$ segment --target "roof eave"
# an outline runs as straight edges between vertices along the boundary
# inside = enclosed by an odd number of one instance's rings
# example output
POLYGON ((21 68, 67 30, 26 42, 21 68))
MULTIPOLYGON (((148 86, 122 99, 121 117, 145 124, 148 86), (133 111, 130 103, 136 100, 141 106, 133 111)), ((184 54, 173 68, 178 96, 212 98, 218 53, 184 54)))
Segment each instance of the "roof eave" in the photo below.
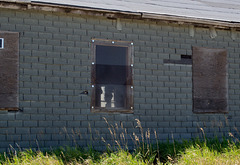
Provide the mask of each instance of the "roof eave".
POLYGON ((179 16, 160 14, 149 13, 139 12, 134 12, 124 11, 112 10, 93 8, 63 5, 57 4, 40 3, 36 2, 31 2, 28 0, 15 0, 17 1, 9 0, 3 0, 5 1, 0 1, 0 8, 4 8, 22 10, 38 10, 52 12, 58 12, 76 14, 86 15, 99 16, 103 16, 108 18, 117 19, 115 18, 141 19, 145 19, 157 21, 161 21, 180 24, 192 24, 196 26, 206 27, 213 26, 217 28, 226 29, 235 28, 240 30, 240 23, 238 22, 229 22, 218 20, 207 19, 199 18, 195 18, 179 16))
POLYGON ((179 16, 167 15, 163 14, 159 15, 161 14, 142 13, 142 18, 149 19, 153 19, 165 21, 166 20, 169 22, 175 22, 179 24, 193 24, 193 25, 206 27, 213 26, 217 28, 222 28, 226 29, 233 28, 240 28, 240 23, 238 22, 230 22, 218 20, 207 19, 199 18, 187 17, 179 16))

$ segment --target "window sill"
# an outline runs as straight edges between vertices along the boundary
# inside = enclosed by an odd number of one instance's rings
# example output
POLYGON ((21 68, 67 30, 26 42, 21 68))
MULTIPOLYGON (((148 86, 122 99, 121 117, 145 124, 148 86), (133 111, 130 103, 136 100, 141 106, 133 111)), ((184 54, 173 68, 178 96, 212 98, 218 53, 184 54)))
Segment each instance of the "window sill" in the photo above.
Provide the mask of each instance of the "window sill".
POLYGON ((12 113, 17 112, 21 112, 24 110, 17 108, 0 108, 0 113, 1 113, 14 112, 12 113))
POLYGON ((18 111, 20 109, 18 108, 0 108, 0 111, 18 111))
POLYGON ((117 114, 121 113, 128 114, 132 114, 133 112, 133 110, 118 108, 110 108, 112 109, 104 108, 95 108, 90 110, 92 111, 90 112, 97 113, 119 113, 117 114))

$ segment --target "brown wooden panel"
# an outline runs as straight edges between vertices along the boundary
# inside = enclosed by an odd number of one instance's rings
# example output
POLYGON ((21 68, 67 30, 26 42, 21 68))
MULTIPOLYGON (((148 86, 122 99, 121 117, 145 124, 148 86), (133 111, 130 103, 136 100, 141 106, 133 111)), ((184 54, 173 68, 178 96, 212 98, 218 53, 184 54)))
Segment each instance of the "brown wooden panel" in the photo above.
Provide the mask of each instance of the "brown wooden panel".
POLYGON ((1 107, 1 108, 10 109, 14 108, 18 108, 18 94, 14 93, 15 94, 0 94, 0 105, 4 105, 2 106, 1 107))
POLYGON ((192 66, 193 72, 193 112, 198 113, 227 113, 227 94, 228 90, 227 83, 227 53, 225 49, 213 49, 198 47, 193 47, 193 68, 192 66))
POLYGON ((0 49, 0 108, 3 109, 9 109, 9 110, 18 108, 18 97, 19 83, 18 79, 19 75, 19 34, 15 32, 1 32, 0 30, 0 38, 4 38, 4 49, 0 49))
POLYGON ((226 113, 227 105, 227 100, 225 99, 198 99, 194 98, 194 102, 195 112, 198 113, 226 113))
POLYGON ((197 88, 199 89, 195 89, 193 90, 194 94, 195 99, 196 98, 200 98, 213 99, 213 98, 218 99, 225 99, 226 97, 227 90, 223 88, 224 89, 216 88, 197 88))
POLYGON ((214 89, 218 90, 226 88, 226 83, 227 83, 226 79, 223 79, 227 76, 226 75, 220 76, 222 75, 216 76, 218 75, 214 75, 217 73, 213 73, 212 75, 208 73, 205 74, 200 76, 196 75, 194 75, 194 85, 199 88, 205 88, 214 89), (222 83, 219 83, 220 82, 222 83))

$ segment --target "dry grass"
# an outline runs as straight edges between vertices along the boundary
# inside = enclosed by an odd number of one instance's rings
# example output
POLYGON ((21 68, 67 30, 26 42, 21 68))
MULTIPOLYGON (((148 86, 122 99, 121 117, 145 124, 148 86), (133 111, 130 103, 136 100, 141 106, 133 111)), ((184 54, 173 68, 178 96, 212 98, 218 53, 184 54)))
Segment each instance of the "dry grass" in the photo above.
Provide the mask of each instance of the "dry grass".
POLYGON ((61 148, 46 152, 28 150, 19 152, 15 151, 10 153, 4 153, 0 155, 0 164, 16 164, 20 165, 31 164, 44 164, 48 165, 77 164, 90 165, 101 164, 105 165, 120 164, 118 165, 133 164, 141 165, 150 164, 178 164, 183 165, 187 164, 191 165, 199 164, 206 165, 216 164, 225 165, 240 164, 240 149, 239 140, 230 133, 228 138, 224 138, 220 141, 218 138, 210 139, 205 138, 204 130, 200 128, 204 137, 202 140, 196 139, 180 142, 182 143, 173 140, 162 143, 158 139, 156 130, 152 136, 148 128, 144 133, 140 120, 136 120, 136 128, 141 131, 138 134, 134 133, 130 136, 135 146, 134 150, 130 152, 128 148, 128 139, 125 137, 129 136, 126 130, 122 124, 119 127, 117 124, 113 125, 109 124, 105 118, 105 120, 108 125, 112 140, 111 144, 107 143, 102 137, 102 141, 106 143, 107 148, 107 152, 98 152, 90 147, 86 150, 76 147, 61 147, 61 148), (155 139, 155 144, 152 143, 151 136, 155 139))

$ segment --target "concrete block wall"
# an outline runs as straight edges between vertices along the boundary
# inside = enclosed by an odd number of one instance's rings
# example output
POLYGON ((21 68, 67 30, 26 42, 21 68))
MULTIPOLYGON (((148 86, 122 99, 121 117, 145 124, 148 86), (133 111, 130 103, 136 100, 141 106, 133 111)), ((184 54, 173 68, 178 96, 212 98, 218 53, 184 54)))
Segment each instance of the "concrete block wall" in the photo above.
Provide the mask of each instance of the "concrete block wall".
POLYGON ((130 144, 134 132, 139 136, 141 132, 137 127, 136 118, 140 120, 144 131, 149 129, 154 140, 154 131, 156 130, 159 140, 173 139, 177 140, 186 139, 203 135, 199 128, 203 128, 207 136, 226 135, 230 132, 235 132, 235 128, 239 128, 240 111, 240 59, 239 55, 240 45, 240 37, 233 41, 230 37, 230 32, 225 30, 217 30, 218 36, 212 40, 209 36, 209 30, 205 28, 195 28, 195 37, 189 37, 189 26, 150 21, 126 19, 121 19, 122 31, 117 30, 115 20, 99 17, 35 11, 27 11, 0 9, 0 31, 12 31, 20 33, 20 107, 24 112, 14 112, 0 111, 0 151, 5 151, 10 145, 16 148, 20 147, 47 148, 51 146, 78 145, 85 147, 89 144, 95 144, 96 150, 105 147, 100 138, 111 141, 112 137, 108 130, 109 124, 114 126, 118 125, 119 129, 122 124, 130 136, 126 136, 130 144), (90 113, 91 89, 90 83, 91 71, 91 38, 133 41, 134 45, 134 114, 90 113), (228 104, 229 114, 193 114, 192 109, 192 65, 169 64, 163 63, 164 59, 180 60, 181 55, 192 55, 192 46, 199 46, 213 48, 226 48, 228 53, 228 104), (82 90, 88 90, 90 95, 81 95, 82 90), (107 122, 102 118, 106 118, 107 122))

